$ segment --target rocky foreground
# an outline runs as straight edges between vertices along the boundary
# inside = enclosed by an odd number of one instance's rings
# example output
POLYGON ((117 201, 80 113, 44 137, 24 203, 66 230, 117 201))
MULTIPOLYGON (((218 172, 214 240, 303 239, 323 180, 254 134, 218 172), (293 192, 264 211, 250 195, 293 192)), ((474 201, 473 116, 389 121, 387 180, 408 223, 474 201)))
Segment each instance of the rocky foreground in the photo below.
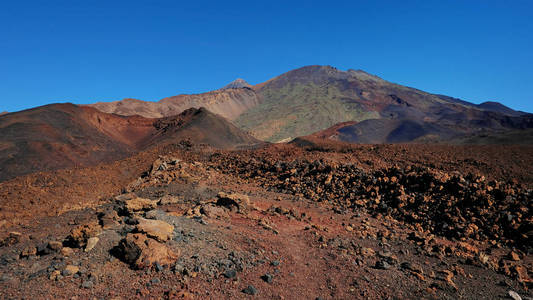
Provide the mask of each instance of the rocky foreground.
MULTIPOLYGON (((528 168, 514 173, 485 172, 499 163, 489 159, 452 165, 444 156, 431 162, 417 159, 423 156, 414 150, 395 160, 379 160, 375 154, 386 150, 367 147, 344 149, 285 146, 273 146, 263 149, 231 152, 186 145, 164 152, 132 182, 92 205, 84 204, 79 208, 47 216, 37 212, 31 222, 4 224, 0 236, 0 298, 100 298, 109 299, 156 298, 223 299, 227 298, 294 299, 524 299, 532 297, 533 249, 532 191, 528 168)), ((14 194, 15 182, 0 186, 14 194)), ((528 160, 527 147, 522 157, 528 160)))

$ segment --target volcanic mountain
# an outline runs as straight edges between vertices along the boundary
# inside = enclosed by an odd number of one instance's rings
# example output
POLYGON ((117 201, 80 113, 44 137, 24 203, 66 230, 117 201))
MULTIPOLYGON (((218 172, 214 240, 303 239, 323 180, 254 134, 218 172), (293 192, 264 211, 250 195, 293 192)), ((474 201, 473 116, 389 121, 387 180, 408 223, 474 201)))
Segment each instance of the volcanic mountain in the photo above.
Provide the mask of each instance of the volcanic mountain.
POLYGON ((0 181, 36 171, 49 170, 92 164, 119 159, 152 146, 188 140, 195 143, 205 143, 218 148, 232 148, 259 143, 256 139, 244 133, 223 118, 203 108, 186 110, 175 116, 155 119, 138 116, 123 116, 104 113, 90 107, 84 107, 71 104, 53 104, 5 115, 0 118, 0 181))
POLYGON ((308 66, 283 74, 255 87, 262 96, 261 103, 242 114, 234 121, 238 126, 260 138, 271 141, 312 134, 343 122, 352 122, 341 127, 338 139, 351 142, 370 143, 409 142, 422 139, 444 141, 457 136, 467 135, 484 130, 491 131, 526 128, 533 127, 532 115, 516 112, 500 104, 488 103, 477 105, 454 98, 427 93, 416 89, 394 84, 360 70, 343 71, 327 66, 308 66))
POLYGON ((496 102, 485 102, 478 105, 459 99, 442 95, 432 94, 386 81, 376 76, 360 70, 342 71, 330 66, 307 66, 285 73, 266 82, 253 86, 239 79, 218 90, 202 94, 176 96, 163 99, 158 102, 146 102, 130 99, 108 103, 97 103, 92 106, 105 112, 126 115, 138 114, 147 117, 157 117, 174 115, 187 108, 203 106, 225 117, 242 129, 263 140, 277 142, 300 136, 306 136, 336 126, 341 132, 335 135, 338 140, 361 143, 388 143, 392 142, 447 141, 477 134, 491 134, 532 127, 532 115, 514 110, 496 102), (349 126, 338 123, 350 122, 349 126))

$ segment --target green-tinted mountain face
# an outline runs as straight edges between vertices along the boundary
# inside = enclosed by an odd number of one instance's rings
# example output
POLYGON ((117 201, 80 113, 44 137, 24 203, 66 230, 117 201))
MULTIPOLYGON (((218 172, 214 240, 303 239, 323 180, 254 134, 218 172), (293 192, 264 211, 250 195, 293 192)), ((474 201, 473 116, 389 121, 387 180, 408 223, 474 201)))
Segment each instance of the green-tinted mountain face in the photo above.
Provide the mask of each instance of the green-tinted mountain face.
POLYGON ((485 128, 501 129, 507 127, 514 128, 515 120, 509 123, 506 118, 511 115, 446 96, 435 95, 411 88, 388 82, 378 77, 359 70, 342 71, 329 66, 308 66, 288 72, 255 87, 261 101, 253 107, 243 112, 234 122, 241 128, 250 132, 259 139, 275 142, 311 134, 340 123, 349 121, 362 122, 369 119, 371 126, 350 125, 374 142, 410 141, 413 135, 418 139, 425 138, 426 134, 443 138, 460 135, 485 128), (391 132, 377 132, 381 128, 391 129, 391 132), (371 136, 374 134, 387 136, 383 139, 371 136), (394 136, 397 131, 403 133, 398 137, 394 136), (399 130, 392 130, 396 125, 400 126, 399 130), (416 129, 414 133, 410 133, 410 128, 416 129), (376 132, 366 132, 374 129, 376 132))
POLYGON ((327 66, 309 66, 286 73, 257 87, 257 91, 262 97, 262 102, 239 116, 235 122, 239 127, 252 132, 258 138, 270 141, 277 141, 292 137, 307 135, 341 122, 350 121, 360 121, 382 118, 384 114, 393 117, 402 114, 421 116, 432 106, 437 105, 445 101, 436 96, 413 89, 393 84, 362 71, 341 71, 335 68, 327 66))

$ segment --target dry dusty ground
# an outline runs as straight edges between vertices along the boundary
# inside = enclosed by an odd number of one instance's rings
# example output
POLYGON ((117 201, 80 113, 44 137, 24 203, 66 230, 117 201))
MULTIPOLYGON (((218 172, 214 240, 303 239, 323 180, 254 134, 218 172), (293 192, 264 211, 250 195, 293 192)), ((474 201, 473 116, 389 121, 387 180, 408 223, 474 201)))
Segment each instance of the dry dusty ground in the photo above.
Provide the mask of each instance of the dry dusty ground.
POLYGON ((122 161, 89 168, 33 174, 0 184, 0 193, 2 224, 0 230, 0 298, 20 298, 127 299, 131 298, 256 299, 510 299, 509 290, 517 293, 523 298, 532 297, 532 182, 533 148, 525 146, 457 146, 411 145, 351 146, 340 144, 319 144, 308 142, 298 145, 273 145, 262 149, 230 152, 182 144, 152 150, 122 161))

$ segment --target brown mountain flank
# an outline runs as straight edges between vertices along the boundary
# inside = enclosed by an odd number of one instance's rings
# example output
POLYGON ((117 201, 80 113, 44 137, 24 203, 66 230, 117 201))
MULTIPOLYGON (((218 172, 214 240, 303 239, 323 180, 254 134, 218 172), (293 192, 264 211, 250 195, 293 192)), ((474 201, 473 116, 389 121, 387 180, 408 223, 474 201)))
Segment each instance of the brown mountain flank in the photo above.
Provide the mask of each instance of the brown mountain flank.
POLYGON ((187 139, 193 142, 210 144, 215 147, 228 148, 244 146, 259 143, 256 139, 242 132, 223 118, 204 109, 190 109, 176 116, 159 119, 147 118, 139 116, 124 116, 104 113, 94 108, 69 104, 53 104, 6 115, 0 118, 0 181, 31 172, 85 165, 91 165, 99 162, 116 160, 155 145, 187 139))
POLYGON ((178 114, 187 109, 204 107, 213 113, 218 114, 229 120, 233 120, 245 111, 257 105, 260 101, 260 96, 253 90, 249 88, 227 88, 201 94, 181 95, 165 98, 157 102, 147 102, 135 99, 125 99, 120 101, 110 102, 101 102, 88 105, 101 111, 109 113, 113 113, 126 116, 137 115, 143 116, 149 118, 158 118, 170 116, 178 114))

